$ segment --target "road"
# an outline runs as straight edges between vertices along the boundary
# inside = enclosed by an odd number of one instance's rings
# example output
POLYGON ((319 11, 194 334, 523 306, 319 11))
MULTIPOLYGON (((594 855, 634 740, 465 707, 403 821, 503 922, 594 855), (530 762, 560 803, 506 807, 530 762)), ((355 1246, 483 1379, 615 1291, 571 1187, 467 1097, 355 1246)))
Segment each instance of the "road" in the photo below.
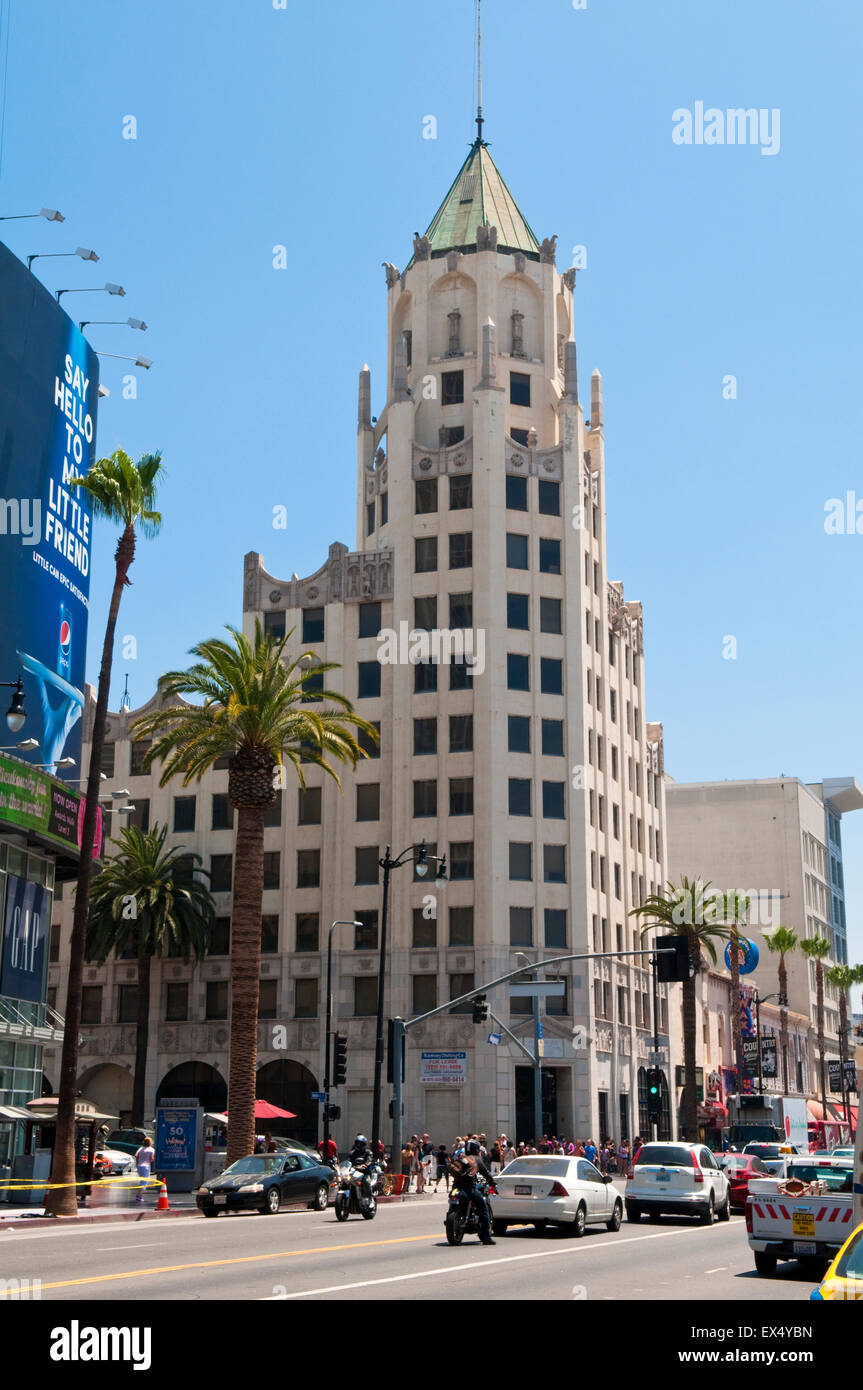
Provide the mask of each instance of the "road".
POLYGON ((657 1223, 624 1224, 617 1234, 590 1227, 583 1238, 514 1227, 492 1247, 482 1248, 473 1236, 457 1249, 447 1246, 442 1228, 446 1205, 443 1193, 382 1205, 372 1223, 356 1217, 341 1225, 331 1212, 291 1211, 265 1217, 255 1214, 206 1218, 196 1215, 168 1220, 5 1233, 0 1244, 0 1279, 41 1279, 41 1300, 115 1302, 137 1300, 411 1300, 445 1298, 463 1300, 614 1300, 806 1301, 814 1284, 792 1264, 780 1265, 776 1278, 766 1279, 755 1274, 742 1216, 709 1228, 671 1217, 657 1223))

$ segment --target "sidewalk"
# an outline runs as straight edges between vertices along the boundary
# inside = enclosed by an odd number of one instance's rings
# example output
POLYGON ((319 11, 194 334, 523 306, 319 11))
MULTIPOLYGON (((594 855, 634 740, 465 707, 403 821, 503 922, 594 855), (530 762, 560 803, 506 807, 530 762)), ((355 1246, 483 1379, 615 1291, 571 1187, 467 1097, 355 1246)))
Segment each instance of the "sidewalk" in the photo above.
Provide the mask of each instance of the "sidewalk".
POLYGON ((152 1220, 197 1215, 197 1208, 193 1192, 168 1194, 169 1211, 156 1211, 157 1193, 149 1197, 139 1206, 134 1199, 128 1200, 125 1195, 123 1201, 99 1201, 95 1195, 90 1197, 86 1206, 80 1204, 76 1216, 54 1217, 46 1215, 44 1207, 12 1203, 0 1203, 0 1233, 7 1230, 40 1229, 104 1222, 152 1220))

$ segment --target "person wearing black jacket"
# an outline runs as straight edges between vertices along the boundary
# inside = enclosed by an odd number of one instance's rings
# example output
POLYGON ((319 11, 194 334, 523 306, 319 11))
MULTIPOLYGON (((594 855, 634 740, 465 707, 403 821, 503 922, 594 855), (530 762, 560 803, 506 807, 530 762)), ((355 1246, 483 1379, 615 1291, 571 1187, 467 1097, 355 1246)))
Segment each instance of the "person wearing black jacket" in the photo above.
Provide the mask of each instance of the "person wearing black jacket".
POLYGON ((496 1245, 491 1233, 489 1205, 486 1195, 486 1184, 493 1185, 492 1176, 479 1155, 466 1154, 462 1157, 451 1159, 450 1166, 453 1191, 464 1192, 476 1209, 479 1223, 479 1237, 482 1245, 496 1245))

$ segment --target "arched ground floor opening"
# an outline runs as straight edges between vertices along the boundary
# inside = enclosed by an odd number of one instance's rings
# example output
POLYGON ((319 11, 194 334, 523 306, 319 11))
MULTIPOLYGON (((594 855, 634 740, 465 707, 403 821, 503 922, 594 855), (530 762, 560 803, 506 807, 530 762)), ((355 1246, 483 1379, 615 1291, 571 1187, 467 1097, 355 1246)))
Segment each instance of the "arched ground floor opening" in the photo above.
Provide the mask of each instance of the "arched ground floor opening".
POLYGON ((157 1102, 182 1098, 196 1098, 206 1112, 224 1112, 227 1108, 228 1095, 226 1081, 212 1065, 199 1061, 187 1061, 170 1070, 158 1085, 156 1093, 157 1102))
POLYGON ((267 1063, 258 1070, 256 1092, 257 1098, 294 1113, 297 1118, 293 1120, 275 1120, 256 1123, 256 1132, 267 1128, 272 1134, 295 1138, 311 1146, 316 1145, 319 1135, 320 1103, 311 1099, 311 1093, 318 1089, 314 1075, 301 1063, 284 1059, 267 1063))

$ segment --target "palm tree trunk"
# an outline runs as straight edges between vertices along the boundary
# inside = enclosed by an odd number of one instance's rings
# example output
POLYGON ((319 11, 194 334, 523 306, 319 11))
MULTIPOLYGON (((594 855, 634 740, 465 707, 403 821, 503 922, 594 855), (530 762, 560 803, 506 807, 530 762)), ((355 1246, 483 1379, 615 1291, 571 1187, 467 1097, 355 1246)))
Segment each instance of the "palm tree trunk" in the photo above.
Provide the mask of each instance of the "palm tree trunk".
MULTIPOLYGON (((783 1094, 788 1096, 788 1081, 787 1058, 788 1032, 787 1007, 783 1005, 780 1011, 780 1024, 783 1070, 783 1094)), ((785 964, 784 955, 780 954, 779 965, 779 991, 781 999, 787 999, 787 970, 785 964)))
POLYGON ((825 1067, 824 1013, 823 1000, 823 970, 820 958, 816 962, 817 1019, 817 1042, 819 1054, 820 1082, 823 1121, 827 1122, 825 1067))
POLYGON ((256 1094, 257 1038, 263 881, 264 807, 238 806, 231 930, 231 1009, 227 1165, 254 1151, 254 1106, 256 1094))
POLYGON ((76 1211, 74 1143, 79 1038, 86 931, 103 748, 111 678, 115 628, 124 586, 128 583, 127 574, 135 554, 135 535, 133 526, 127 526, 118 544, 115 556, 115 578, 104 638, 92 737, 70 950, 69 969, 64 1017, 64 1030, 51 1183, 64 1185, 46 1192, 45 1210, 54 1215, 74 1215, 76 1211))
MULTIPOLYGON (((697 976, 694 972, 690 979, 683 981, 682 988, 684 1042, 684 1077, 685 1081, 684 1094, 685 1099, 684 1114, 685 1139, 692 1143, 697 1142, 698 1132, 696 1080, 696 982, 697 976)), ((690 938, 690 955, 695 967, 697 963, 693 949, 693 938, 690 938)))
POLYGON ((148 1123, 150 1118, 146 1114, 146 1072, 148 1048, 151 975, 152 957, 148 951, 138 957, 137 1013, 136 1022, 136 1048, 132 1106, 133 1110, 132 1123, 133 1127, 141 1127, 148 1123))
POLYGON ((736 925, 731 926, 731 961, 732 1031, 737 1079, 737 1096, 743 1095, 744 1082, 740 987, 739 958, 740 940, 736 925))

